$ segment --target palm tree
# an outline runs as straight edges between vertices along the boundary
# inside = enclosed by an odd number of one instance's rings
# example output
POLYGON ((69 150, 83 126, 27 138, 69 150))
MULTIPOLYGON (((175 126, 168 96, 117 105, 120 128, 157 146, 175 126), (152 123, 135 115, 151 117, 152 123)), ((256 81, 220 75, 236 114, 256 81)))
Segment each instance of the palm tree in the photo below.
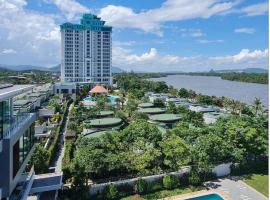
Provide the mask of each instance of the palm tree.
POLYGON ((120 98, 116 98, 115 101, 117 108, 118 109, 120 109, 120 105, 121 101, 120 98))
POLYGON ((232 112, 232 113, 236 113, 237 108, 238 104, 237 106, 237 101, 233 100, 231 102, 230 108, 231 106, 232 112))
POLYGON ((254 104, 253 102, 253 106, 255 113, 256 116, 260 110, 261 112, 262 110, 262 103, 260 99, 256 97, 255 96, 254 104))

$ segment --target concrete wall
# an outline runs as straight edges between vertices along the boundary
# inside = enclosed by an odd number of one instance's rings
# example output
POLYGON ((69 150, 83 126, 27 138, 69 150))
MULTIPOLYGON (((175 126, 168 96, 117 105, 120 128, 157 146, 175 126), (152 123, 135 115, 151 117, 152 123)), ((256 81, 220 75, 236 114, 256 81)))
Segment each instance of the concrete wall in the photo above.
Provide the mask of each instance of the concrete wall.
MULTIPOLYGON (((109 182, 105 183, 91 185, 90 189, 89 190, 90 195, 95 195, 102 192, 105 188, 107 185, 112 184, 116 186, 127 185, 133 186, 140 177, 139 178, 127 179, 113 182, 109 182)), ((212 172, 216 174, 217 177, 220 177, 229 175, 231 171, 230 168, 230 167, 232 163, 226 163, 218 165, 212 169, 212 172)), ((160 175, 156 175, 141 177, 144 180, 148 183, 153 183, 151 182, 162 180, 163 176, 167 175, 165 174, 158 174, 160 175)), ((191 168, 189 167, 184 167, 186 168, 182 168, 180 171, 168 173, 171 175, 172 175, 176 177, 180 177, 184 175, 185 174, 189 173, 191 168)))
POLYGON ((55 112, 55 108, 45 108, 43 109, 39 109, 39 117, 48 117, 52 116, 55 112))
POLYGON ((218 165, 212 169, 212 171, 215 175, 216 174, 217 177, 221 177, 229 175, 231 172, 231 168, 230 168, 232 164, 233 163, 226 163, 218 165))
MULTIPOLYGON (((99 184, 91 185, 90 189, 89 190, 90 195, 95 195, 103 191, 107 185, 112 184, 116 186, 126 185, 127 184, 131 186, 133 186, 140 177, 137 177, 139 178, 128 179, 112 182, 103 183, 99 184)), ((151 183, 155 181, 162 180, 163 176, 167 175, 165 174, 158 174, 160 175, 156 175, 141 177, 141 178, 147 182, 147 183, 151 183)), ((168 173, 176 177, 180 177, 187 173, 189 173, 190 169, 190 167, 186 167, 176 172, 168 173)))

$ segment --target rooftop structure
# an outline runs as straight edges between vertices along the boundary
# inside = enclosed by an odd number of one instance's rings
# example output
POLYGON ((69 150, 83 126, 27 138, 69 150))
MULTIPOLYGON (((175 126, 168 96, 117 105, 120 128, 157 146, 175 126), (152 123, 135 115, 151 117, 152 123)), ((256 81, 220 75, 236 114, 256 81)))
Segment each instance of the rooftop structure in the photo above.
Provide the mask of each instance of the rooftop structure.
POLYGON ((159 114, 155 115, 151 115, 149 118, 151 119, 149 120, 165 123, 173 123, 181 119, 181 116, 178 114, 159 114))
POLYGON ((102 110, 104 111, 100 111, 97 115, 97 116, 106 117, 104 116, 109 116, 114 114, 114 112, 110 110, 102 110))
POLYGON ((141 103, 137 106, 141 108, 147 108, 152 107, 155 105, 152 103, 141 103))
POLYGON ((165 113, 166 110, 163 108, 139 108, 138 111, 146 114, 158 114, 165 113))
POLYGON ((94 128, 99 128, 112 127, 120 125, 122 123, 122 119, 118 118, 99 118, 101 119, 85 120, 84 123, 86 125, 88 125, 94 128))
POLYGON ((85 137, 90 138, 100 137, 101 136, 107 133, 111 133, 112 131, 105 130, 103 131, 98 131, 86 134, 85 133, 85 137))
POLYGON ((190 105, 189 108, 191 111, 206 113, 215 112, 220 112, 220 108, 212 106, 208 106, 194 105, 190 105))

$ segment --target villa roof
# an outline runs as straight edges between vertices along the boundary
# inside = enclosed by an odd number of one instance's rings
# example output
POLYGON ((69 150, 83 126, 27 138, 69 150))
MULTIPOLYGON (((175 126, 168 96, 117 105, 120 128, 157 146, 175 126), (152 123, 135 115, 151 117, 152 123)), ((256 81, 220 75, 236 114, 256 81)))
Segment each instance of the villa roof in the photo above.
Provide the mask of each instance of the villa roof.
POLYGON ((107 94, 108 92, 109 91, 102 86, 98 85, 96 86, 89 91, 91 93, 92 93, 107 94))

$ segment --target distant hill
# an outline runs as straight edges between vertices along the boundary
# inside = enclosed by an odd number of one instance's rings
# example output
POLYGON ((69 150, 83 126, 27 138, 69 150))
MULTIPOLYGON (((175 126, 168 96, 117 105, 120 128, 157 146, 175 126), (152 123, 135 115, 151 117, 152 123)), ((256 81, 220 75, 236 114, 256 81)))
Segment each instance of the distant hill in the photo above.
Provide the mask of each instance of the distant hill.
POLYGON ((112 67, 112 73, 120 73, 124 72, 124 70, 118 67, 112 67))
POLYGON ((20 71, 33 70, 48 71, 48 68, 39 66, 27 65, 10 65, 0 64, 0 68, 2 68, 15 71, 20 71))
POLYGON ((51 71, 56 72, 60 72, 61 70, 61 65, 59 64, 53 67, 47 68, 51 71))

